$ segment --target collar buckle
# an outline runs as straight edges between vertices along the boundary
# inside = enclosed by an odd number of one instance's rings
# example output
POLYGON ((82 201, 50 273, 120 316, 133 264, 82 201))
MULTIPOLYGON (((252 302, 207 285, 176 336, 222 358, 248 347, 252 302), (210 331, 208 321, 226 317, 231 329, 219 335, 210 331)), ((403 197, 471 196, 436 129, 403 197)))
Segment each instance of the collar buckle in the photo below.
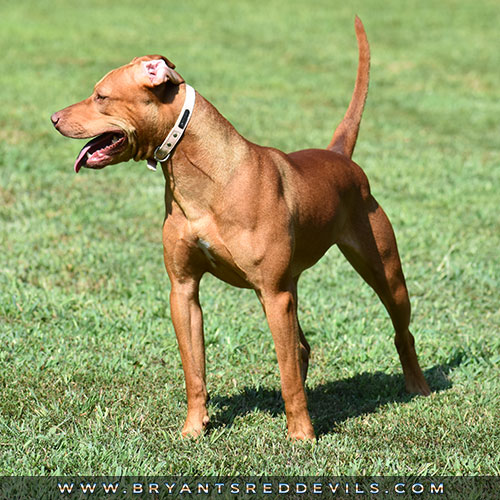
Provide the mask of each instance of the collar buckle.
POLYGON ((158 157, 158 153, 160 150, 161 146, 158 146, 155 150, 153 156, 154 161, 162 163, 168 160, 171 155, 171 151, 166 154, 166 155, 162 157, 158 157))

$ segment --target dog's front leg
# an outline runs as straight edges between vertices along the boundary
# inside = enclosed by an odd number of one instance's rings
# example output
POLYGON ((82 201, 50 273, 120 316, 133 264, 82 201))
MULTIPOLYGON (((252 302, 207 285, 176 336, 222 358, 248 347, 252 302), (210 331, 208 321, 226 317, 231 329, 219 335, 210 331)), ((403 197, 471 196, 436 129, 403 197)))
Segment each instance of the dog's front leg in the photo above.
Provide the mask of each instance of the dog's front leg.
POLYGON ((199 281, 194 280, 182 283, 172 280, 172 287, 170 295, 171 315, 178 342, 185 378, 188 411, 187 416, 182 432, 183 436, 197 437, 203 432, 209 421, 206 405, 208 398, 205 379, 205 355, 202 312, 198 298, 199 281))
POLYGON ((274 342, 280 371, 282 392, 286 412, 289 437, 293 439, 314 439, 315 437, 307 408, 307 404, 301 369, 301 351, 299 329, 297 315, 295 294, 294 290, 288 291, 258 292, 259 298, 263 305, 274 342))

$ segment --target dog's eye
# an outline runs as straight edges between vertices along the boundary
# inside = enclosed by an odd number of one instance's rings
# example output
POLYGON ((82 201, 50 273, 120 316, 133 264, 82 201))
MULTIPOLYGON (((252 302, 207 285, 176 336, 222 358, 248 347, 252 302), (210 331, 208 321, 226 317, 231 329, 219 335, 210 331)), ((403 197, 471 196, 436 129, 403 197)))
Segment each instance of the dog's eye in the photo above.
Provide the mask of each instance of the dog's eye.
POLYGON ((99 93, 96 93, 95 98, 97 101, 101 101, 101 102, 107 99, 109 97, 104 95, 103 95, 99 93))

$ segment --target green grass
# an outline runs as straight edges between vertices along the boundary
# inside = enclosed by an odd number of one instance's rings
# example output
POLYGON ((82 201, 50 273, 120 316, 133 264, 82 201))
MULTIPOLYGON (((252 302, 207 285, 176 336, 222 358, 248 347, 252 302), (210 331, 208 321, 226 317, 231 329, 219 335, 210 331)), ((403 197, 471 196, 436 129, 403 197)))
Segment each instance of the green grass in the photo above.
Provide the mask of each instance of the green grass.
POLYGON ((285 0, 244 2, 194 0, 182 2, 25 1, 4 3, 0 24, 2 106, 0 116, 0 474, 414 474, 499 475, 500 314, 499 310, 500 180, 499 124, 500 106, 498 31, 500 11, 497 0, 421 1, 374 0, 346 2, 285 0), (393 221, 414 309, 412 325, 422 364, 434 391, 430 398, 406 396, 390 323, 380 303, 335 248, 301 280, 300 318, 314 352, 308 380, 309 408, 319 438, 316 444, 287 441, 274 347, 255 294, 231 288, 207 276, 202 283, 212 430, 198 441, 182 440, 179 433, 186 412, 183 375, 168 308, 169 281, 162 268, 163 178, 134 163, 73 175, 72 165, 81 143, 60 137, 50 126, 49 114, 88 95, 101 75, 143 53, 163 53, 176 62, 179 72, 251 140, 289 150, 326 145, 350 101, 357 61, 353 22, 355 13, 363 19, 372 48, 371 89, 354 159, 364 167, 375 195, 393 221))

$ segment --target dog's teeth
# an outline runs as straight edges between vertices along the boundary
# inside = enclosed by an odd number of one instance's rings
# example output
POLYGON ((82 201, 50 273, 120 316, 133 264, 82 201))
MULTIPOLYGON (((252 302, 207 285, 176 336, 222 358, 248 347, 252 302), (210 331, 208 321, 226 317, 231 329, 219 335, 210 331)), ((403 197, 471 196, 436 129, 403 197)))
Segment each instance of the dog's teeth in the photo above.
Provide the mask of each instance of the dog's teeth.
POLYGON ((116 143, 119 139, 119 137, 117 136, 113 136, 112 140, 112 144, 116 143))
POLYGON ((90 152, 87 152, 86 157, 87 155, 87 159, 90 159, 92 155, 91 154, 90 152))

